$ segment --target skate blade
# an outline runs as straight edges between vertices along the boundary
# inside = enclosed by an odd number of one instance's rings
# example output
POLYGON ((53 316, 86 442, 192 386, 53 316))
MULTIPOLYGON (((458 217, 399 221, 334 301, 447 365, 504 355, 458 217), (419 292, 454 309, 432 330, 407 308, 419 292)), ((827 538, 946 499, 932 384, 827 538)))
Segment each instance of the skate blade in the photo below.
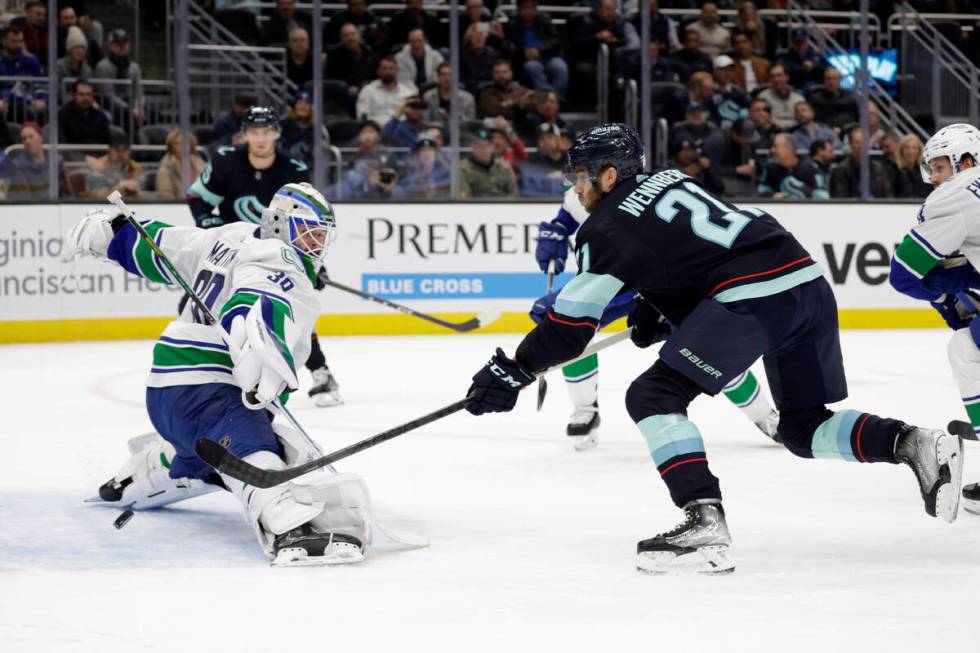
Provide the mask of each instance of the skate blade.
POLYGON ((937 490, 936 499, 936 514, 948 523, 954 522, 957 516, 962 480, 963 454, 962 440, 957 436, 947 435, 942 437, 937 441, 936 448, 937 459, 940 466, 947 465, 951 478, 937 490))
POLYGON ((332 407, 342 405, 344 402, 342 398, 337 394, 325 393, 319 393, 311 397, 311 398, 316 406, 321 407, 332 407))
POLYGON ((681 554, 666 551, 658 552, 645 552, 637 554, 637 570, 646 573, 656 575, 720 575, 734 572, 735 564, 731 556, 730 546, 725 545, 702 547, 694 551, 681 554))
POLYGON ((573 442, 573 446, 576 451, 584 451, 594 449, 598 446, 598 434, 594 430, 593 432, 583 436, 568 436, 573 442))
POLYGON ((322 555, 311 557, 303 547, 285 548, 279 551, 275 559, 271 562, 271 566, 278 567, 307 567, 330 566, 358 563, 364 560, 364 555, 360 548, 347 543, 335 543, 322 555))
POLYGON ((962 501, 962 507, 965 512, 975 515, 980 516, 980 501, 973 500, 964 498, 962 501))

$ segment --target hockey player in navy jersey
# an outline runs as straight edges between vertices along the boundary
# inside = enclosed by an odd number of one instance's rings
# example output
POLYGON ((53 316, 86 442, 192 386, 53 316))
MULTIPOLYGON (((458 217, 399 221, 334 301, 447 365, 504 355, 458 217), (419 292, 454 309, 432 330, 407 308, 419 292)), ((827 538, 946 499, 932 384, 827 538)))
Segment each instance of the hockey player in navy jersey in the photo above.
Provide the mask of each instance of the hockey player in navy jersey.
MULTIPOLYGON (((209 228, 236 222, 258 223, 262 213, 278 190, 287 183, 310 182, 309 168, 305 163, 277 152, 277 144, 280 134, 280 126, 277 115, 268 107, 254 106, 248 109, 242 122, 243 145, 219 147, 209 163, 187 191, 187 201, 198 227, 209 228)), ((312 335, 310 355, 305 365, 313 377, 313 386, 308 393, 318 406, 333 406, 342 403, 337 382, 329 368, 314 331, 312 335)))
POLYGON ((907 463, 915 473, 927 514, 952 522, 957 514, 963 449, 959 437, 854 410, 830 411, 825 405, 847 398, 834 295, 821 270, 798 241, 771 216, 759 209, 740 210, 711 194, 684 173, 671 169, 644 175, 642 144, 633 130, 623 124, 605 124, 580 135, 569 152, 569 173, 589 217, 579 229, 576 246, 579 274, 563 288, 547 318, 526 336, 511 359, 499 347, 489 362, 474 375, 467 409, 474 414, 510 411, 521 389, 534 381, 533 373, 577 356, 592 338, 605 305, 625 288, 640 292, 633 322, 642 344, 665 340, 654 365, 632 382, 626 393, 626 408, 638 427, 674 503, 685 511, 684 523, 637 545, 637 567, 647 572, 725 573, 735 568, 718 479, 711 473, 700 432, 687 416, 687 407, 698 394, 716 395, 735 376, 762 356, 774 402, 780 413, 778 432, 781 441, 794 455, 862 462, 907 463), (677 328, 664 328, 663 317, 677 328))
MULTIPOLYGON (((262 213, 260 225, 238 222, 211 229, 173 226, 150 220, 143 226, 182 277, 194 287, 220 323, 211 325, 193 301, 185 304, 179 316, 167 326, 154 348, 146 395, 147 412, 157 432, 130 440, 130 457, 115 476, 98 489, 101 500, 133 511, 163 506, 224 487, 240 500, 264 553, 278 565, 337 564, 360 561, 371 534, 370 500, 362 478, 352 474, 333 474, 324 469, 305 476, 302 491, 286 485, 261 490, 217 473, 195 455, 195 443, 203 437, 217 441, 262 468, 281 469, 320 454, 314 445, 301 434, 270 419, 269 404, 298 387, 293 362, 309 355, 309 334, 320 310, 313 283, 336 224, 333 210, 320 193, 305 183, 284 185, 262 213)), ((65 238, 65 258, 90 255, 118 264, 131 274, 159 283, 174 284, 176 280, 131 224, 111 209, 92 210, 65 238)))
MULTIPOLYGON (((598 443, 598 429, 600 422, 598 399, 598 354, 564 367, 562 371, 573 407, 565 433, 572 439, 576 450, 593 449, 598 443)), ((547 273, 550 268, 560 274, 565 268, 569 243, 579 226, 588 216, 575 193, 574 187, 569 187, 565 193, 563 203, 554 219, 540 224, 535 256, 541 270, 547 273)), ((762 392, 757 379, 751 371, 747 370, 734 378, 723 390, 723 394, 743 412, 767 437, 775 439, 778 416, 762 392)), ((626 290, 616 296, 605 309, 599 321, 600 329, 631 313, 636 306, 636 291, 626 290)), ((554 291, 534 302, 529 315, 536 324, 546 317, 558 296, 558 291, 554 291)))

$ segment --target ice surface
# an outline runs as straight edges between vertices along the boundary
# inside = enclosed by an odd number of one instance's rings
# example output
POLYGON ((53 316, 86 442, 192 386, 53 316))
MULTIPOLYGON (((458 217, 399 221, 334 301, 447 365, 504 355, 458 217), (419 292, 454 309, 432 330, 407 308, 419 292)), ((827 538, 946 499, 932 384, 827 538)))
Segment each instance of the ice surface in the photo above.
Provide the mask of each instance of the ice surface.
MULTIPOLYGON (((801 460, 767 441, 723 398, 699 398, 690 412, 706 439, 712 469, 721 480, 735 545, 736 573, 718 578, 651 577, 633 570, 634 543, 680 520, 623 405, 622 394, 631 379, 655 359, 625 343, 601 354, 601 440, 598 450, 576 453, 562 433, 570 407, 561 380, 554 377, 543 413, 535 413, 533 391, 508 415, 456 415, 352 457, 339 466, 367 478, 379 515, 393 526, 417 529, 432 540, 430 549, 407 550, 382 542, 361 565, 346 568, 278 569, 267 566, 233 498, 222 492, 191 500, 175 508, 137 514, 121 532, 111 528, 118 511, 81 504, 125 460, 127 438, 151 430, 141 402, 151 342, 0 346, 0 395, 4 407, 0 459, 0 651, 550 651, 976 651, 980 629, 975 600, 980 574, 980 518, 963 513, 952 527, 924 515, 912 473, 905 467, 801 460)), ((512 351, 518 336, 325 338, 323 345, 347 404, 319 410, 303 395, 294 399, 295 414, 329 451, 458 399, 497 343, 512 351)), ((946 331, 844 332, 843 340, 851 393, 846 405, 937 427, 964 413, 945 361, 946 331)), ((980 480, 977 446, 967 445, 965 481, 980 480)))

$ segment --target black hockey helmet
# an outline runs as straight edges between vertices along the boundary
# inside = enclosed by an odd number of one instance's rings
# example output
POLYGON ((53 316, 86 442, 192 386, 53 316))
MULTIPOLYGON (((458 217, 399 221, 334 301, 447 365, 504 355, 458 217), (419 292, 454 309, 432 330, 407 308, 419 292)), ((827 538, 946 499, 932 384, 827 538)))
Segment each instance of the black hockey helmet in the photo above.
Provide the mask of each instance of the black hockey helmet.
POLYGON ((642 172, 645 164, 643 145, 639 137, 631 127, 622 123, 608 123, 590 129, 576 138, 568 153, 568 165, 566 171, 566 179, 572 184, 576 183, 577 177, 575 170, 578 167, 585 167, 592 182, 596 182, 601 171, 610 166, 615 168, 619 174, 617 184, 642 172))
POLYGON ((272 108, 263 106, 250 106, 246 112, 242 120, 242 132, 251 127, 271 127, 277 130, 280 130, 279 117, 272 108))

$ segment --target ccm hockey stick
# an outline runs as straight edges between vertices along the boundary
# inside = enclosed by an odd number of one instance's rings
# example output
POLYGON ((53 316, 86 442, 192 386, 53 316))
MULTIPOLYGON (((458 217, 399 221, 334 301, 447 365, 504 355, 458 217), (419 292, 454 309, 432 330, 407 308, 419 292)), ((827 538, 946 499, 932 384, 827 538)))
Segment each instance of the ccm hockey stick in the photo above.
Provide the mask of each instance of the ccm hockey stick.
MULTIPOLYGON (((196 444, 195 451, 201 459, 222 473, 259 488, 268 488, 291 481, 305 474, 387 441, 462 410, 473 398, 468 396, 449 405, 322 457, 297 466, 281 470, 271 470, 259 468, 244 461, 213 440, 201 438, 196 444)), ((629 337, 630 330, 628 329, 590 345, 579 357, 540 372, 536 376, 543 375, 589 356, 629 337)))
MULTIPOLYGON (((197 307, 209 325, 214 325, 231 351, 236 346, 226 336, 209 308, 191 287, 187 283, 153 239, 135 217, 134 213, 126 204, 117 190, 108 196, 107 200, 119 210, 123 216, 135 229, 168 271, 172 277, 197 307)), ((273 401, 273 406, 289 421, 293 428, 305 438, 314 452, 321 453, 320 449, 316 443, 290 412, 278 399, 273 401)), ((270 335, 274 342, 278 343, 278 339, 270 335)), ((325 463, 331 471, 337 471, 325 463)))
MULTIPOLYGON (((542 408, 548 390, 547 381, 543 375, 539 375, 537 382, 537 411, 540 412, 542 408)), ((554 279, 556 272, 554 258, 548 263, 547 278, 547 285, 546 294, 550 295, 552 291, 554 279)))
POLYGON ((489 324, 499 319, 501 314, 499 310, 491 309, 483 311, 475 317, 460 323, 449 322, 380 297, 337 282, 330 279, 321 277, 324 284, 333 288, 356 295, 384 306, 447 328, 462 333, 468 332, 489 324))

